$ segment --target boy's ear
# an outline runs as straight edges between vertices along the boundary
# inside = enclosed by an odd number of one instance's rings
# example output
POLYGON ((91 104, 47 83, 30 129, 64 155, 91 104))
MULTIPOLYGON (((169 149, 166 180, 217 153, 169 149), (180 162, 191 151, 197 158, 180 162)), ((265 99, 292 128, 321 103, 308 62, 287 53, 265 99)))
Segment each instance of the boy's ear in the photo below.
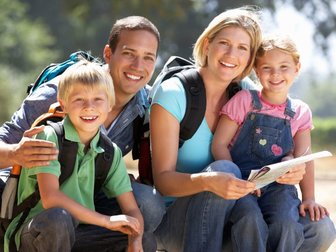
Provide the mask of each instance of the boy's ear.
POLYGON ((66 114, 66 109, 64 101, 59 99, 58 101, 64 113, 65 112, 66 114))
POLYGON ((301 68, 301 62, 298 62, 296 65, 296 74, 298 74, 301 68))

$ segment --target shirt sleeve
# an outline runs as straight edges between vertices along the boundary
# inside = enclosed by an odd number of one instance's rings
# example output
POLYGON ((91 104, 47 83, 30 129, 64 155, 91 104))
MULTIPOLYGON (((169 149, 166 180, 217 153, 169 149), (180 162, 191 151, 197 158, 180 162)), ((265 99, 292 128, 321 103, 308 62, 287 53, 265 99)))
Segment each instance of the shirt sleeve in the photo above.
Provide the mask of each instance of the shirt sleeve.
MULTIPOLYGON (((31 168, 24 168, 25 171, 27 171, 27 175, 30 176, 35 176, 40 173, 47 173, 52 174, 58 177, 59 177, 61 173, 60 166, 58 159, 54 160, 52 160, 48 166, 39 166, 31 168)), ((45 127, 45 128, 43 132, 39 133, 36 137, 38 139, 46 140, 55 143, 58 148, 58 141, 57 136, 53 128, 49 126, 45 127)))
POLYGON ((157 104, 161 106, 176 118, 180 123, 184 116, 186 109, 186 100, 185 91, 181 82, 176 76, 167 80, 162 83, 161 84, 156 91, 153 98, 152 105, 157 104))
POLYGON ((105 182, 103 188, 104 193, 110 198, 115 197, 124 193, 132 191, 132 189, 129 176, 126 167, 124 160, 123 160, 121 151, 118 146, 114 144, 114 158, 112 164, 105 182))
POLYGON ((228 116, 231 120, 236 122, 240 126, 244 121, 247 114, 251 107, 251 103, 252 101, 250 92, 247 90, 241 90, 228 101, 223 107, 220 111, 220 115, 224 115, 228 116))
POLYGON ((311 110, 307 104, 300 100, 297 100, 298 104, 299 103, 297 108, 296 111, 295 117, 292 124, 291 124, 296 130, 296 132, 303 131, 308 129, 311 130, 313 129, 313 125, 312 114, 311 110))
MULTIPOLYGON (((24 132, 29 129, 36 118, 42 114, 47 112, 51 104, 57 101, 57 84, 47 83, 37 89, 30 95, 24 100, 19 109, 15 112, 11 118, 11 120, 3 124, 0 128, 0 141, 2 141, 10 144, 17 143, 21 140, 24 132)), ((55 77, 54 82, 58 82, 55 77)))

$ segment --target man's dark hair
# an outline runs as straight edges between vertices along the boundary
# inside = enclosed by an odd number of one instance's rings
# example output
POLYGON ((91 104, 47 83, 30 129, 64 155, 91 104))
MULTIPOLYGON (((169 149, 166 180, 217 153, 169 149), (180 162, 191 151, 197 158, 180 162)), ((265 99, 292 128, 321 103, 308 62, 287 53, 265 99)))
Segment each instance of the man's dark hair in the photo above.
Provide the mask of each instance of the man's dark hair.
POLYGON ((118 43, 120 33, 124 30, 132 31, 141 30, 145 30, 151 33, 157 38, 158 44, 159 46, 160 40, 160 34, 158 30, 155 25, 146 18, 141 16, 129 16, 124 18, 123 18, 116 21, 112 28, 109 36, 108 43, 112 52, 112 54, 115 50, 118 43))

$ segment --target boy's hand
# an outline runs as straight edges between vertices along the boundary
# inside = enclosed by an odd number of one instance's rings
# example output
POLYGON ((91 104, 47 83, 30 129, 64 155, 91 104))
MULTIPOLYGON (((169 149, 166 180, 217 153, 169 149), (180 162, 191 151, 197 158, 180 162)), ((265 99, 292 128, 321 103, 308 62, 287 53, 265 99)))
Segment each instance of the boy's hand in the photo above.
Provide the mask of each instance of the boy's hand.
POLYGON ((324 218, 326 215, 329 216, 329 213, 327 209, 321 205, 317 203, 313 200, 304 200, 301 204, 299 208, 300 212, 301 215, 304 216, 306 215, 306 211, 308 211, 311 219, 313 221, 319 221, 319 220, 324 218))
POLYGON ((130 235, 129 238, 129 240, 127 252, 143 252, 142 241, 142 235, 134 236, 130 235))
POLYGON ((138 236, 141 232, 141 229, 139 221, 135 218, 127 215, 112 215, 106 223, 106 228, 111 229, 109 230, 119 231, 128 235, 138 236))

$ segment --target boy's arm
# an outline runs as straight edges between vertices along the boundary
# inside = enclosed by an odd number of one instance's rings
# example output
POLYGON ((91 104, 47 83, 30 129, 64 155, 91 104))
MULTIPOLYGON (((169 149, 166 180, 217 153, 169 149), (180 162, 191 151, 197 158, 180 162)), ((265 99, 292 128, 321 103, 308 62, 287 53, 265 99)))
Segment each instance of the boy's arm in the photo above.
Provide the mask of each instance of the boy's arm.
MULTIPOLYGON (((314 161, 306 162, 306 172, 302 179, 300 183, 300 187, 302 195, 302 203, 300 206, 300 214, 305 216, 305 211, 308 211, 312 220, 318 220, 329 214, 326 208, 316 203, 315 201, 314 166, 314 161)), ((311 153, 311 133, 310 128, 306 130, 297 132, 294 138, 294 157, 297 157, 311 153)))
POLYGON ((140 229, 138 221, 136 219, 129 216, 122 215, 112 216, 103 215, 89 209, 73 200, 61 191, 59 189, 59 182, 57 176, 47 173, 37 173, 37 179, 43 208, 47 209, 55 207, 59 207, 64 209, 68 211, 73 217, 82 222, 90 224, 96 225, 107 228, 113 230, 122 232, 127 234, 138 233, 140 229))
POLYGON ((134 217, 135 218, 139 221, 140 225, 140 232, 136 235, 129 235, 129 251, 142 251, 142 239, 144 224, 143 218, 141 213, 138 207, 133 194, 132 192, 126 192, 116 197, 116 198, 121 209, 123 214, 134 217))
POLYGON ((238 124, 227 116, 225 115, 221 115, 215 132, 212 144, 212 152, 215 159, 216 160, 232 160, 230 152, 228 148, 229 145, 231 141, 235 135, 238 129, 238 124))

